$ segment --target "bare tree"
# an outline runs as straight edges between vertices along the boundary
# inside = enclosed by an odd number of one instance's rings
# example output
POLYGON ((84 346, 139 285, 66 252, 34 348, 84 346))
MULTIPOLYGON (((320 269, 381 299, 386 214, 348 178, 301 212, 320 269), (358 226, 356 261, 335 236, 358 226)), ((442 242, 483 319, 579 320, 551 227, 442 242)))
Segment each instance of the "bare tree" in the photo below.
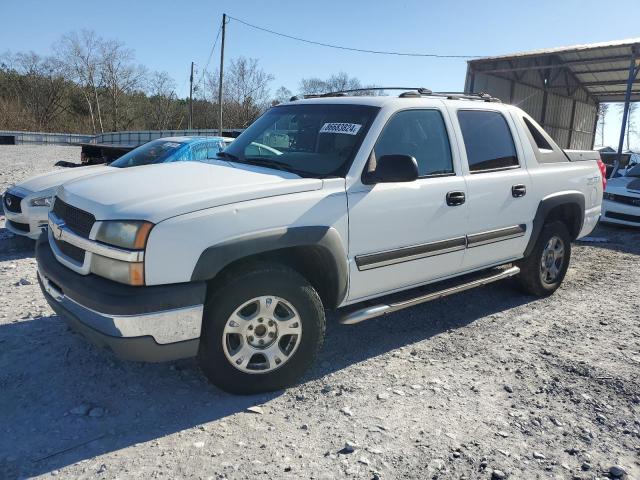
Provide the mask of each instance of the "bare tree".
POLYGON ((88 30, 83 30, 79 33, 73 32, 64 35, 55 47, 58 57, 64 66, 67 77, 78 85, 87 104, 92 125, 93 133, 97 133, 96 116, 100 132, 104 131, 98 90, 101 74, 100 70, 102 62, 101 58, 103 41, 95 32, 88 30))
MULTIPOLYGON (((625 137, 626 145, 626 150, 630 150, 630 139, 631 133, 636 134, 636 129, 637 125, 636 120, 636 113, 639 107, 639 103, 633 102, 629 104, 629 108, 627 120, 625 137)), ((623 114, 624 108, 624 104, 619 104, 618 107, 621 114, 623 114)))
POLYGON ((175 117, 176 112, 175 109, 177 96, 175 91, 176 87, 175 81, 171 78, 167 72, 154 72, 150 77, 148 81, 148 87, 149 99, 151 110, 150 112, 152 128, 159 129, 169 129, 175 117))
POLYGON ((24 106, 32 116, 37 129, 47 130, 52 122, 60 116, 66 109, 66 98, 68 91, 68 85, 62 74, 62 66, 52 57, 42 57, 32 51, 28 53, 19 53, 9 62, 13 65, 12 69, 17 75, 13 84, 17 95, 24 106))
POLYGON ((257 59, 240 57, 231 61, 224 79, 224 106, 225 126, 232 125, 237 127, 244 128, 254 121, 269 105, 269 83, 273 80, 273 76, 265 72, 259 65, 257 59))
POLYGON ((596 137, 599 135, 601 140, 600 143, 604 147, 604 132, 607 112, 609 111, 609 104, 605 103, 599 103, 597 113, 598 117, 596 137))
MULTIPOLYGON (((303 95, 315 95, 332 92, 358 89, 375 88, 371 85, 363 86, 360 80, 355 77, 350 77, 346 72, 339 72, 324 80, 314 77, 300 80, 300 90, 303 95)), ((364 90, 361 92, 356 92, 356 94, 363 95, 375 95, 383 93, 375 90, 364 90)))
POLYGON ((134 54, 132 50, 125 47, 122 42, 114 40, 101 42, 100 48, 101 58, 101 75, 102 83, 107 92, 110 103, 112 130, 117 131, 125 120, 123 114, 122 100, 131 94, 137 89, 141 87, 146 73, 144 68, 134 64, 134 54))
POLYGON ((312 78, 302 79, 299 86, 300 92, 304 95, 316 95, 329 92, 327 82, 319 78, 314 77, 312 78))
POLYGON ((276 91, 273 100, 271 102, 273 106, 277 105, 281 103, 288 102, 291 98, 293 96, 291 91, 285 87, 281 85, 276 91))

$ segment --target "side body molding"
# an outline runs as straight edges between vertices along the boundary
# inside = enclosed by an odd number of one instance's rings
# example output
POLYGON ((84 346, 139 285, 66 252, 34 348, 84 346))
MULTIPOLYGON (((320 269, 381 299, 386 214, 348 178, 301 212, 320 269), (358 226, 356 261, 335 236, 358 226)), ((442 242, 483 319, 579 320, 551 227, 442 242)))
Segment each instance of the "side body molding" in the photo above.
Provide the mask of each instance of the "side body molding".
POLYGON ((255 233, 240 237, 209 247, 203 251, 197 262, 190 281, 200 281, 212 279, 227 266, 235 261, 252 256, 290 248, 308 248, 310 252, 321 254, 308 257, 318 264, 317 269, 324 268, 334 276, 335 291, 329 292, 336 306, 340 304, 347 294, 349 279, 347 253, 339 233, 334 228, 326 226, 303 226, 299 227, 284 227, 268 231, 255 233))
POLYGON ((549 213, 555 208, 565 205, 569 205, 577 208, 578 212, 578 216, 575 220, 577 227, 577 232, 579 232, 584 222, 585 210, 585 198, 583 194, 579 192, 567 192, 557 194, 544 198, 540 203, 537 209, 533 222, 531 235, 523 256, 529 255, 533 249, 547 217, 549 213))

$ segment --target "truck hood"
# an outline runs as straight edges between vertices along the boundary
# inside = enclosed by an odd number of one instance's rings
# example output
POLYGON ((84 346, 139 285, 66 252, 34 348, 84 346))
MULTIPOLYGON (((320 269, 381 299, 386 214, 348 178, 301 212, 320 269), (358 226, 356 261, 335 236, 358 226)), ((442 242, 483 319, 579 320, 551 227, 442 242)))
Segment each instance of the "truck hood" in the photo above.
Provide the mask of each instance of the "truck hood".
POLYGON ((112 168, 104 174, 67 183, 58 190, 57 195, 65 202, 92 213, 98 220, 121 219, 132 219, 145 220, 157 223, 170 217, 227 204, 267 197, 322 189, 322 179, 302 178, 292 173, 247 165, 232 164, 222 160, 208 163, 198 162, 181 162, 152 165, 123 169, 112 168))
POLYGON ((640 195, 640 178, 636 177, 619 177, 607 180, 606 192, 608 193, 624 195, 629 195, 629 193, 640 195))
POLYGON ((97 165, 93 166, 87 166, 62 169, 29 178, 25 181, 15 185, 18 188, 32 193, 39 192, 59 186, 66 182, 80 178, 95 175, 113 170, 113 168, 103 165, 97 165))

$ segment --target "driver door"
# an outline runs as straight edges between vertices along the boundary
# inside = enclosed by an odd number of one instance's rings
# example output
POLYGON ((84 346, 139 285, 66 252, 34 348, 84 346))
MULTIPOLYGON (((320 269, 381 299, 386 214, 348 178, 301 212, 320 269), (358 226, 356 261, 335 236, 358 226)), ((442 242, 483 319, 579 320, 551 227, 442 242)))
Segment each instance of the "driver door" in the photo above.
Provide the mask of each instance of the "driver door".
POLYGON ((397 154, 414 156, 418 164, 419 178, 413 182, 397 183, 380 183, 373 185, 355 184, 348 193, 349 215, 349 253, 351 281, 348 302, 354 302, 384 293, 405 289, 461 272, 465 250, 465 237, 467 222, 466 187, 457 152, 452 152, 448 133, 452 128, 447 117, 437 108, 404 110, 396 113, 388 122, 377 141, 371 156, 370 164, 383 155, 397 154))

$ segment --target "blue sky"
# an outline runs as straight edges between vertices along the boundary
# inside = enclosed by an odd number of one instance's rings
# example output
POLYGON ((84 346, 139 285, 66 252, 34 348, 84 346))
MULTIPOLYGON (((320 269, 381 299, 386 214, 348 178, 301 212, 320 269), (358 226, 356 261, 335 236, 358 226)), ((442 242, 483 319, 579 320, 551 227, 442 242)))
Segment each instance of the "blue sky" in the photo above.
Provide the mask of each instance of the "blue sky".
MULTIPOLYGON (((0 32, 0 50, 49 52, 51 46, 63 33, 84 28, 93 29, 103 37, 120 39, 135 51, 137 60, 152 70, 165 70, 175 78, 181 96, 188 92, 188 70, 192 59, 202 69, 205 64, 224 12, 254 24, 303 38, 359 48, 459 55, 494 55, 550 47, 638 37, 637 21, 623 21, 640 18, 639 0, 595 1, 588 0, 486 1, 433 1, 399 0, 392 2, 352 0, 312 2, 294 1, 220 1, 192 0, 185 2, 162 0, 111 0, 99 2, 71 0, 2 0, 2 28, 0 32)), ((423 86, 435 90, 459 90, 463 88, 466 64, 463 59, 439 59, 386 56, 340 51, 296 42, 251 29, 232 20, 227 27, 226 58, 241 56, 258 58, 263 68, 275 77, 271 85, 272 91, 283 85, 295 92, 301 78, 315 76, 323 78, 342 70, 367 84, 423 86)), ((615 123, 620 121, 616 108, 606 133, 607 143, 615 142, 615 123)), ((210 69, 216 67, 219 53, 217 48, 210 69)))

